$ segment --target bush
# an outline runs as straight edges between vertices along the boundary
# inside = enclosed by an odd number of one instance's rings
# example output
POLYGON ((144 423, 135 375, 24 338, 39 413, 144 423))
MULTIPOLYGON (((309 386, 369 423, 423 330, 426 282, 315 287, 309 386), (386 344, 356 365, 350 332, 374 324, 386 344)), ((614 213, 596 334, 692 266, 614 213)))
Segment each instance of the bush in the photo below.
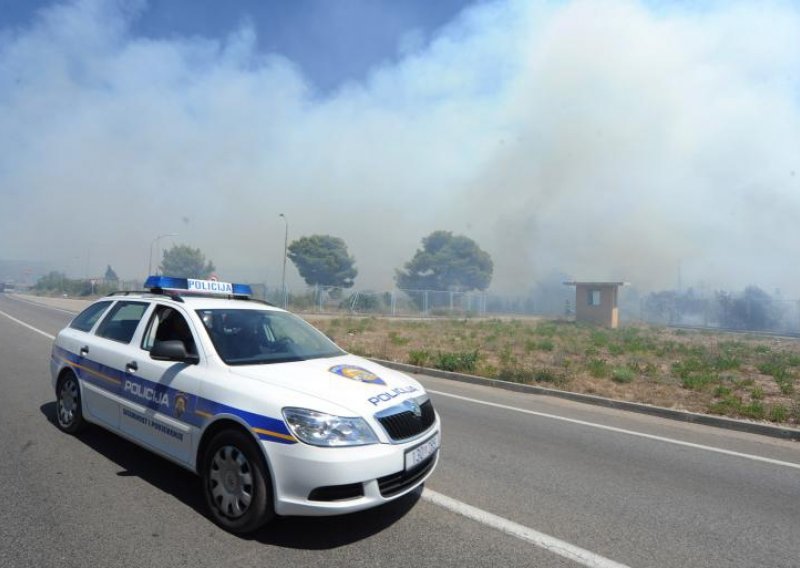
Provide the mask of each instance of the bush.
POLYGON ((611 377, 613 381, 622 384, 631 383, 636 377, 636 373, 631 369, 627 367, 623 366, 621 367, 617 367, 612 370, 611 377))
POLYGON ((740 407, 740 414, 745 417, 756 419, 761 419, 765 418, 766 414, 765 410, 762 404, 758 401, 754 401, 747 405, 740 407))
POLYGON ((789 417, 789 412, 788 408, 782 405, 778 404, 770 408, 769 415, 769 420, 775 422, 785 422, 789 417))
POLYGON ((549 369, 544 368, 536 370, 533 374, 533 379, 537 382, 556 383, 563 382, 556 373, 549 369))
POLYGON ((590 375, 596 378, 605 378, 608 374, 608 366, 605 360, 598 359, 593 359, 588 362, 587 367, 588 371, 590 375))
POLYGON ((410 338, 399 335, 396 331, 391 331, 388 335, 390 341, 393 345, 400 346, 404 346, 410 342, 410 338))
POLYGON ((537 349, 543 351, 547 351, 549 352, 554 350, 555 346, 553 340, 546 339, 537 343, 537 349))
POLYGON ((433 364, 435 368, 448 371, 457 372, 474 372, 478 361, 479 355, 477 350, 474 351, 460 352, 440 352, 435 356, 433 364))
POLYGON ((409 364, 422 367, 426 367, 431 358, 431 353, 426 350, 411 350, 408 354, 408 360, 409 364))
POLYGON ((693 373, 680 378, 684 387, 690 390, 700 391, 704 390, 709 386, 720 381, 717 376, 707 372, 702 372, 698 373, 693 373))

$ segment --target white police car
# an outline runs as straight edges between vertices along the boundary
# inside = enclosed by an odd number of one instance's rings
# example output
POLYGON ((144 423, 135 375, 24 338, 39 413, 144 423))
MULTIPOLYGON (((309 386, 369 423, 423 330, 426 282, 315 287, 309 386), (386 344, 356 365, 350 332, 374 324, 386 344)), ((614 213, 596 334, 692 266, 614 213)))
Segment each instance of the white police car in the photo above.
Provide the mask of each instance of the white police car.
POLYGON ((431 475, 439 456, 440 422, 422 385, 407 376, 345 352, 305 321, 283 310, 249 299, 249 287, 229 283, 155 276, 147 279, 148 292, 119 292, 94 302, 57 335, 52 349, 51 372, 57 400, 57 424, 64 432, 77 433, 88 422, 98 424, 201 475, 204 496, 214 519, 227 530, 239 533, 254 531, 274 515, 328 515, 358 511, 398 498, 422 484, 431 475))

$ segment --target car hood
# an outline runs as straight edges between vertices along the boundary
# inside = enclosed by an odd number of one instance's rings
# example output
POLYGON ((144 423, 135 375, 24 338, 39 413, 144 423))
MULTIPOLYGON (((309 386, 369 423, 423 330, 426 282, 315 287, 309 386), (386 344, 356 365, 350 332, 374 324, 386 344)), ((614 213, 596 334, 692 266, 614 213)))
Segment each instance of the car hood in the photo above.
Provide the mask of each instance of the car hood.
POLYGON ((363 358, 349 354, 342 356, 294 362, 234 367, 229 368, 236 375, 301 393, 336 405, 359 415, 371 415, 408 399, 425 394, 424 388, 415 380, 403 374, 363 358))

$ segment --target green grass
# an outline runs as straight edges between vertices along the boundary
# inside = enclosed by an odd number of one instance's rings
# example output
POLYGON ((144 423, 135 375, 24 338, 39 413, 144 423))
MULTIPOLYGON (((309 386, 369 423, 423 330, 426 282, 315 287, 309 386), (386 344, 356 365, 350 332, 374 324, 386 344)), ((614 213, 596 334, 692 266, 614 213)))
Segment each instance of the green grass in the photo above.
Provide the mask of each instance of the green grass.
POLYGON ((605 360, 597 359, 591 359, 587 364, 587 369, 590 375, 596 378, 603 378, 607 377, 609 373, 609 369, 608 365, 605 360))

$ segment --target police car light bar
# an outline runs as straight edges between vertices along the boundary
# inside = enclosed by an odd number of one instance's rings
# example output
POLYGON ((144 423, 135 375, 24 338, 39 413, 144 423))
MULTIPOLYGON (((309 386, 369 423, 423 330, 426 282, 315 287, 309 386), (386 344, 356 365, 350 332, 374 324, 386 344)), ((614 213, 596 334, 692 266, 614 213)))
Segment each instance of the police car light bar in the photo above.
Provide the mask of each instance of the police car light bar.
POLYGON ((207 280, 184 278, 156 275, 150 275, 145 282, 145 288, 152 290, 156 289, 192 293, 241 296, 252 297, 252 291, 249 285, 224 282, 213 280, 207 280))

